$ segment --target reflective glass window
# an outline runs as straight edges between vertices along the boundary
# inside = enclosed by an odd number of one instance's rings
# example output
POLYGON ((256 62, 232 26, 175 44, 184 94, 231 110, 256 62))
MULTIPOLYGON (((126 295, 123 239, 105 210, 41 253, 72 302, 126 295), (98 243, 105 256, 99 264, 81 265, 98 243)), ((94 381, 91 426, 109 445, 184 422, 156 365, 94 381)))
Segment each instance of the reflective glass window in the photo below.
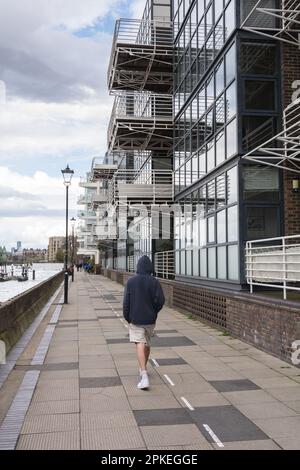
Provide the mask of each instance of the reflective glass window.
POLYGON ((238 246, 236 245, 231 245, 233 246, 228 246, 228 279, 231 280, 235 281, 239 280, 239 265, 238 246))
POLYGON ((228 235, 228 242, 233 242, 238 240, 238 210, 237 206, 232 206, 234 207, 229 208, 227 214, 228 235))
POLYGON ((225 107, 226 113, 226 121, 230 120, 233 116, 235 116, 237 112, 236 91, 236 81, 235 81, 227 88, 226 93, 225 107))
POLYGON ((214 247, 208 249, 208 277, 213 279, 216 278, 216 248, 214 247))
POLYGON ((226 210, 224 210, 217 213, 217 243, 221 244, 222 243, 226 243, 227 239, 226 226, 226 210))
POLYGON ((275 82, 270 80, 266 81, 262 80, 245 80, 245 108, 248 110, 268 110, 270 111, 275 109, 275 82))
POLYGON ((227 277, 227 250, 226 246, 222 247, 218 247, 217 250, 217 254, 218 274, 218 279, 220 279, 225 280, 227 277))
POLYGON ((226 128, 227 149, 227 158, 229 158, 237 153, 237 122, 235 118, 226 128))
POLYGON ((231 204, 237 201, 238 187, 237 171, 237 167, 236 166, 227 172, 227 204, 231 204))
POLYGON ((226 76, 226 83, 227 85, 235 78, 236 74, 236 48, 234 44, 228 51, 225 56, 226 76))

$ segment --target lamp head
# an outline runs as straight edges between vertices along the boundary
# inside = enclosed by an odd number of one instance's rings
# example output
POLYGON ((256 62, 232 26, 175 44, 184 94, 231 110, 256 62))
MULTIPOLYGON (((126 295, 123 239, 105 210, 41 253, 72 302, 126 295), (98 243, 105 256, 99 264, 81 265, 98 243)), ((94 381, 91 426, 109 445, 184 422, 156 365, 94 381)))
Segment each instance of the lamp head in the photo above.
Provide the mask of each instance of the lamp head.
POLYGON ((67 165, 67 167, 63 170, 61 170, 63 177, 65 186, 67 186, 71 185, 72 178, 74 174, 74 171, 69 168, 69 165, 67 165))

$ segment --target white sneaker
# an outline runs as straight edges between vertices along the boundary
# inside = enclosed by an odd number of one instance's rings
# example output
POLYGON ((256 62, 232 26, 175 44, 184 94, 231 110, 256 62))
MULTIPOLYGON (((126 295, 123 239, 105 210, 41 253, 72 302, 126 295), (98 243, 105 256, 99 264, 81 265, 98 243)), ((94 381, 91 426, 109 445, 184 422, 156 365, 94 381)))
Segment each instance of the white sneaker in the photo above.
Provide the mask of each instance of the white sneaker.
POLYGON ((138 389, 145 390, 143 389, 148 389, 149 387, 149 379, 147 374, 143 374, 141 380, 138 384, 138 389))

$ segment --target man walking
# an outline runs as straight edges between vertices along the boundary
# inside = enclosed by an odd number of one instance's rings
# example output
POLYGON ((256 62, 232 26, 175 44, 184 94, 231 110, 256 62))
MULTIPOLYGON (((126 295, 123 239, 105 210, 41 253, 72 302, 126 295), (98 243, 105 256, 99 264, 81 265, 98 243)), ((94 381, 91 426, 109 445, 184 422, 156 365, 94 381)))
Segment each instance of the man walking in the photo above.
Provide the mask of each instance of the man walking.
POLYGON ((137 356, 140 368, 141 381, 137 384, 139 389, 145 389, 149 388, 149 380, 147 372, 147 363, 150 355, 151 337, 153 335, 158 312, 162 309, 165 301, 163 291, 159 282, 153 275, 153 266, 151 261, 148 256, 144 255, 139 260, 137 266, 137 274, 128 280, 124 290, 123 312, 124 318, 129 324, 129 330, 130 342, 136 343, 137 356))

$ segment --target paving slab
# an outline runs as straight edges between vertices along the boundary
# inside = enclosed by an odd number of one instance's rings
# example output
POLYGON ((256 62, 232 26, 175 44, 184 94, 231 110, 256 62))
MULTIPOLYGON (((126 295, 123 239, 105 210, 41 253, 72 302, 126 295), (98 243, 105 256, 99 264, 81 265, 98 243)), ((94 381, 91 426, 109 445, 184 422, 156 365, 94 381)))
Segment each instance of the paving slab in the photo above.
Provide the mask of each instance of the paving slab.
POLYGON ((18 450, 80 450, 80 435, 79 431, 60 432, 39 434, 33 434, 21 435, 17 447, 18 450))

